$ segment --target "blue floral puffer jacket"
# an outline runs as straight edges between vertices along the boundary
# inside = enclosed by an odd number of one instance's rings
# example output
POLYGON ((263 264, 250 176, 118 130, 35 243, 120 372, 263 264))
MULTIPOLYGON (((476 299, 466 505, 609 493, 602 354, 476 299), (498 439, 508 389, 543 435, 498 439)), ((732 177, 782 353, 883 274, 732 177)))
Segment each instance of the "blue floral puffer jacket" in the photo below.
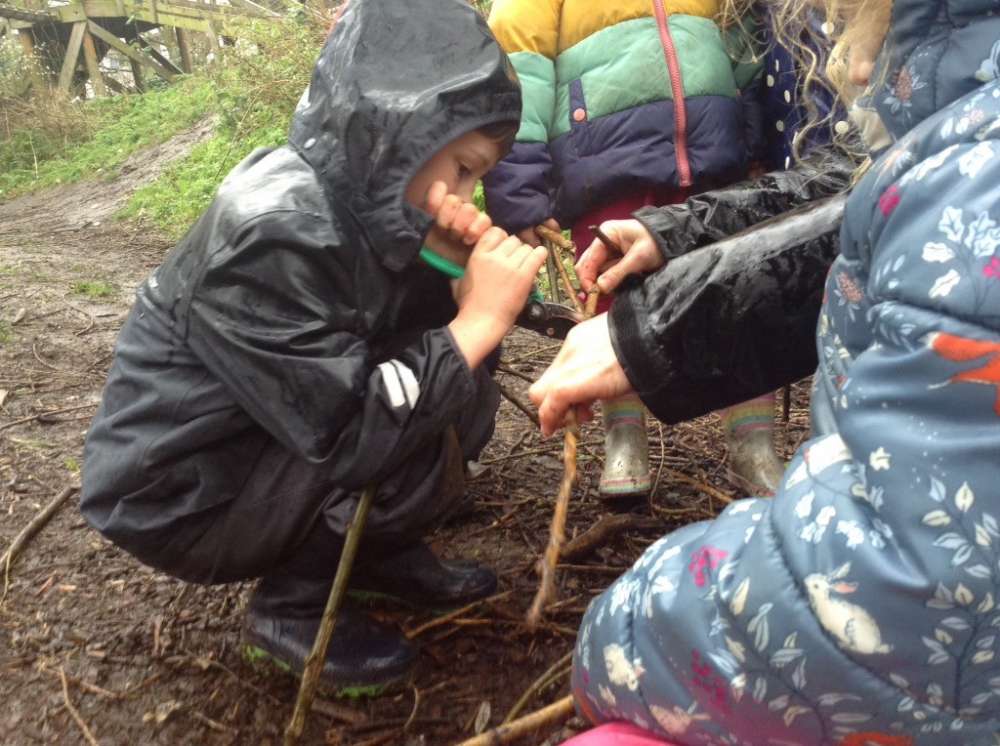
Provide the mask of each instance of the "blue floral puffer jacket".
POLYGON ((890 32, 873 79, 884 81, 874 94, 875 106, 896 142, 854 190, 843 224, 840 255, 831 271, 817 333, 819 361, 813 405, 814 437, 796 453, 776 498, 735 502, 712 522, 691 525, 663 538, 591 606, 580 628, 572 681, 579 708, 595 721, 626 719, 679 744, 952 746, 1000 743, 1000 347, 1000 81, 1000 18, 988 0, 895 0, 890 32))

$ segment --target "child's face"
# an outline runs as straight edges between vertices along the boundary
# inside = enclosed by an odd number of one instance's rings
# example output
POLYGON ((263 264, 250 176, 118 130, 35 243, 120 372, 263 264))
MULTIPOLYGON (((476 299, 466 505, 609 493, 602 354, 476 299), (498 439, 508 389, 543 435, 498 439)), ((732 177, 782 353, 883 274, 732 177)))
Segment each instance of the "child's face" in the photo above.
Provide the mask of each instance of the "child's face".
POLYGON ((448 193, 456 195, 470 203, 477 183, 503 156, 500 144, 477 131, 472 131, 450 142, 435 154, 418 172, 407 187, 405 194, 406 201, 412 206, 424 209, 429 188, 435 181, 443 181, 448 187, 448 193))

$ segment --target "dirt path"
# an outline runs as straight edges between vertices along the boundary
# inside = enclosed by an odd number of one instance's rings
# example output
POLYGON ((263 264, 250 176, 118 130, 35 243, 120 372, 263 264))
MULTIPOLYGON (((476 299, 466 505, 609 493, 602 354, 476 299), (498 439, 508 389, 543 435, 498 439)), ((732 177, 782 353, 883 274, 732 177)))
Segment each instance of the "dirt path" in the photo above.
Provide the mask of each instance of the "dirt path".
MULTIPOLYGON (((87 743, 67 708, 59 673, 67 674, 69 699, 100 744, 278 744, 295 696, 296 681, 280 673, 256 669, 241 657, 238 631, 250 584, 208 588, 188 585, 146 569, 89 529, 80 516, 75 495, 31 544, 14 567, 0 613, 0 744, 87 743)), ((399 693, 373 701, 328 701, 311 719, 304 743, 367 744, 448 744, 472 734, 476 722, 497 724, 530 683, 571 648, 579 620, 588 602, 668 527, 711 515, 719 507, 705 492, 662 475, 649 507, 663 525, 619 538, 560 574, 561 600, 537 636, 519 624, 536 588, 531 564, 546 542, 551 501, 561 473, 558 440, 542 443, 527 418, 504 402, 495 438, 482 458, 490 470, 470 485, 468 510, 432 537, 435 548, 450 556, 473 556, 498 568, 504 598, 453 623, 442 624, 421 635, 422 656, 411 683, 399 693)), ((98 182, 74 185, 0 205, 0 552, 50 498, 78 480, 84 434, 101 392, 116 334, 130 306, 134 288, 162 258, 169 245, 140 225, 111 220, 126 193, 205 133, 192 133, 143 155, 114 187, 98 182)), ((676 428, 651 427, 653 467, 677 471, 728 494, 736 493, 725 480, 721 444, 714 417, 676 428)), ((595 492, 600 463, 599 433, 588 429, 583 436, 582 479, 571 511, 570 534, 584 530, 603 514, 595 492)), ((504 358, 522 375, 536 378, 555 351, 546 341, 519 331, 509 338, 504 358)), ((791 425, 779 435, 787 452, 805 432, 804 390, 797 390, 791 425)), ((409 630, 435 617, 384 605, 375 613, 409 630)), ((566 693, 565 677, 529 706, 533 709, 566 693)), ((524 396, 527 384, 516 376, 503 375, 503 384, 524 396)))

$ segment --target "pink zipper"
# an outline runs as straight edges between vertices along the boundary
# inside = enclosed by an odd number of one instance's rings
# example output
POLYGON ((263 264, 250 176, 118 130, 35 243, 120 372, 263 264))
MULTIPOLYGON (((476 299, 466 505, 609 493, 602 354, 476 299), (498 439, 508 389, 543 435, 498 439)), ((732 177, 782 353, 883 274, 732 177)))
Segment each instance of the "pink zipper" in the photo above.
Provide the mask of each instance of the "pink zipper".
POLYGON ((680 187, 688 187, 692 185, 690 165, 687 149, 687 121, 682 78, 675 48, 669 27, 663 0, 654 0, 653 4, 670 79, 674 105, 675 133, 675 151, 680 187))

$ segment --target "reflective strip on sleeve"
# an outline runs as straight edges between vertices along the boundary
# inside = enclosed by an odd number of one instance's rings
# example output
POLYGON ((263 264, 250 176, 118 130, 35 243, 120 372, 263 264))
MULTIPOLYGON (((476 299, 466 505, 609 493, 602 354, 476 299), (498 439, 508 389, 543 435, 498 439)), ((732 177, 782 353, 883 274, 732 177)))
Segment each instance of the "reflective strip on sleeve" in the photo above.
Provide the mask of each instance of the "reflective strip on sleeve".
POLYGON ((420 395, 420 387, 415 375, 409 367, 395 359, 391 361, 396 368, 397 372, 402 383, 404 394, 411 409, 415 408, 418 399, 420 395))
POLYGON ((420 394, 419 384, 413 372, 409 367, 397 360, 393 360, 379 364, 378 367, 392 406, 396 409, 406 404, 411 409, 415 407, 420 394))

